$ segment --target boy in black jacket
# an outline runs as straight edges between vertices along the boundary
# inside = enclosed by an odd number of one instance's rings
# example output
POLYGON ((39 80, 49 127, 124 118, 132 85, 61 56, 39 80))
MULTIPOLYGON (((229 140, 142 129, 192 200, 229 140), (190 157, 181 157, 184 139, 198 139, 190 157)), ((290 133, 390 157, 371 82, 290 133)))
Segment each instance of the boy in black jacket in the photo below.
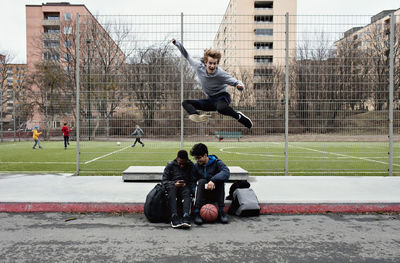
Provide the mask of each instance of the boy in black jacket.
POLYGON ((168 192, 168 200, 171 213, 171 224, 173 228, 191 228, 190 221, 191 197, 191 191, 193 183, 193 175, 194 167, 193 163, 189 160, 187 151, 183 150, 179 150, 177 154, 177 158, 174 160, 168 163, 164 170, 162 178, 162 183, 166 188, 168 192), (183 221, 181 221, 178 215, 177 210, 177 196, 183 200, 183 221))
POLYGON ((208 151, 207 146, 201 143, 198 143, 193 146, 190 153, 193 156, 197 163, 194 165, 195 169, 194 175, 197 180, 196 196, 194 210, 194 222, 199 225, 204 222, 200 216, 200 209, 207 201, 216 202, 218 203, 218 220, 222 223, 228 223, 228 220, 224 212, 224 208, 225 192, 224 185, 230 176, 230 171, 223 161, 219 160, 217 156, 213 155, 208 155, 208 151))

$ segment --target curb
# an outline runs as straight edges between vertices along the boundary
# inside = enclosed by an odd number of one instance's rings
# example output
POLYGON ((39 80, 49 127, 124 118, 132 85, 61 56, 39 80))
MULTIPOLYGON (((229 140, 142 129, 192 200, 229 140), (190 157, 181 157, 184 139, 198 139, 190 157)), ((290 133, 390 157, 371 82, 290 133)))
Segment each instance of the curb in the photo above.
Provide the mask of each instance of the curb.
MULTIPOLYGON (((100 203, 70 202, 0 202, 0 212, 17 213, 50 212, 62 212, 85 213, 99 212, 112 213, 116 212, 139 213, 143 213, 144 209, 144 203, 108 203, 104 202, 100 203)), ((290 203, 284 204, 262 203, 260 205, 260 214, 313 214, 336 213, 369 213, 400 212, 400 203, 317 203, 290 203)), ((229 205, 224 208, 227 210, 229 205)))

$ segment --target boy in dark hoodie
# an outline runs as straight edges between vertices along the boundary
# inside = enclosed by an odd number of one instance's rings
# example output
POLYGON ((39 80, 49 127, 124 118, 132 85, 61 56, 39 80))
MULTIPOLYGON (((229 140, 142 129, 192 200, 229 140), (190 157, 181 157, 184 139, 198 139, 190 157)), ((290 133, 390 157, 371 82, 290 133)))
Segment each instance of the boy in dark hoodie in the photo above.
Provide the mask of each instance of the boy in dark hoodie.
POLYGON ((206 202, 218 202, 218 220, 222 223, 228 223, 228 219, 224 212, 225 188, 224 184, 230 178, 230 171, 223 161, 219 160, 217 156, 213 155, 208 155, 208 150, 207 146, 201 143, 198 143, 193 146, 190 153, 197 162, 194 166, 194 174, 197 181, 197 185, 195 198, 194 215, 194 222, 199 225, 203 223, 203 221, 200 215, 200 209, 206 202))
POLYGON ((194 167, 193 163, 189 160, 187 151, 183 150, 178 151, 176 159, 168 163, 164 170, 162 178, 162 184, 166 187, 168 194, 168 200, 171 213, 171 226, 174 228, 191 228, 190 221, 191 195, 193 184, 194 179, 193 175, 194 167), (183 222, 179 217, 177 211, 177 197, 180 197, 183 202, 183 222))

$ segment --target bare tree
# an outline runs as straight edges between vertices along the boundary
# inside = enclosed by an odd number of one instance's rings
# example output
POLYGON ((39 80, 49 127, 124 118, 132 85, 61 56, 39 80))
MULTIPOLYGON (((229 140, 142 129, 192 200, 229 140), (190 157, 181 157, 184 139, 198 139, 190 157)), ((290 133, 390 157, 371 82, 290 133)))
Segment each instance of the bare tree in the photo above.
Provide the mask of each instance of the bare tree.
POLYGON ((9 67, 11 63, 14 58, 14 56, 9 52, 2 51, 1 53, 0 51, 0 138, 1 142, 3 142, 3 138, 4 118, 4 106, 7 102, 7 100, 5 97, 6 92, 5 91, 5 82, 7 78, 8 74, 9 67))
MULTIPOLYGON (((151 46, 147 48, 138 50, 135 57, 132 58, 126 69, 126 75, 128 87, 132 93, 135 104, 142 114, 142 118, 146 127, 153 127, 157 114, 160 116, 162 109, 166 109, 168 100, 174 100, 179 102, 174 104, 170 110, 177 113, 175 120, 177 119, 180 106, 180 100, 179 95, 176 91, 180 89, 180 77, 179 58, 174 55, 169 43, 158 46, 151 46)), ((186 81, 187 85, 194 86, 192 74, 185 74, 186 81)), ((189 87, 185 87, 185 90, 189 90, 189 87)))
POLYGON ((35 65, 35 72, 29 75, 28 80, 29 87, 27 95, 31 98, 31 106, 35 107, 44 117, 46 124, 46 139, 49 139, 50 135, 50 130, 49 123, 52 123, 59 116, 65 113, 70 106, 71 97, 67 94, 63 92, 63 88, 67 79, 61 65, 58 61, 44 61, 35 65))

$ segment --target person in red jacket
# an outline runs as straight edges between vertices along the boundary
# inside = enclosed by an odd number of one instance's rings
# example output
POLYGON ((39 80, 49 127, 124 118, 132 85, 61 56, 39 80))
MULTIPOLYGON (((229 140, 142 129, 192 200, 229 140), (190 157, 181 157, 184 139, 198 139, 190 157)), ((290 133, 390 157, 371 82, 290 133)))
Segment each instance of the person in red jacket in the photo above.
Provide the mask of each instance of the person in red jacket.
POLYGON ((65 124, 63 125, 61 131, 62 129, 64 140, 64 149, 67 149, 67 145, 69 145, 69 134, 72 130, 68 128, 67 123, 63 123, 65 124))

